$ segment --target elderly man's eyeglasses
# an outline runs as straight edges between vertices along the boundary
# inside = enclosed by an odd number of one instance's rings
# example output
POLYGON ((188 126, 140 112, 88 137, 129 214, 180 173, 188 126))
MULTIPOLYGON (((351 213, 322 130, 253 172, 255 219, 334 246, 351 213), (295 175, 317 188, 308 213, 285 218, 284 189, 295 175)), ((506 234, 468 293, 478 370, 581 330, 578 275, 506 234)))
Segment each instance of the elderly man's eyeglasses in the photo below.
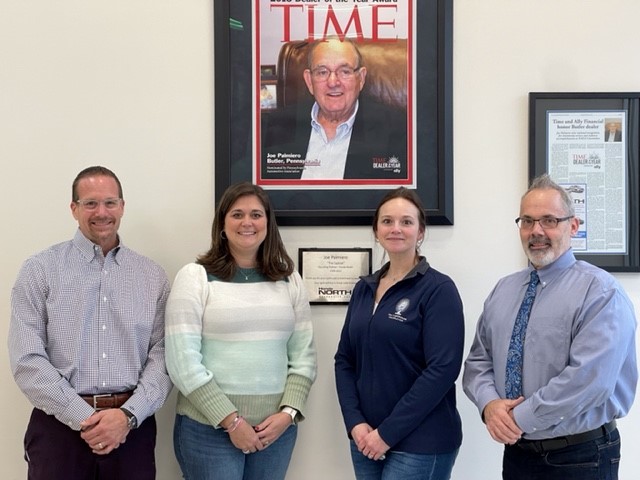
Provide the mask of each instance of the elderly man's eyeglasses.
POLYGON ((87 200, 78 200, 74 202, 81 206, 88 211, 92 211, 98 209, 99 205, 103 204, 107 210, 112 210, 117 209, 120 205, 123 199, 117 198, 112 198, 100 201, 91 199, 87 200))
POLYGON ((570 219, 574 217, 573 215, 565 217, 559 218, 550 216, 546 216, 539 219, 535 219, 527 216, 519 217, 515 219, 515 222, 520 229, 528 230, 533 228, 537 221, 544 230, 557 228, 559 222, 562 222, 570 219))
POLYGON ((335 70, 331 70, 325 67, 318 67, 310 70, 312 76, 314 80, 323 82, 328 80, 333 72, 339 80, 343 81, 350 80, 361 67, 354 68, 347 66, 342 66, 335 70))

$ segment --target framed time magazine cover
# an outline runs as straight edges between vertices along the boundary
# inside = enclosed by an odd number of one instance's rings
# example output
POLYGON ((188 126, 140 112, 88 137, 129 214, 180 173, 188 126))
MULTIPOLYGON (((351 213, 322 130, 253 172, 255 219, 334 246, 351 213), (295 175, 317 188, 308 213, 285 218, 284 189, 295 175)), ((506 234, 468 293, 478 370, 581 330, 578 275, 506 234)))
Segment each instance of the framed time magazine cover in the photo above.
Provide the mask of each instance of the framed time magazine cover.
POLYGON ((423 201, 430 225, 453 225, 452 76, 452 0, 399 0, 391 2, 367 2, 352 0, 325 0, 321 2, 269 0, 215 0, 214 5, 215 129, 215 154, 214 179, 216 202, 230 184, 247 180, 263 187, 269 194, 280 225, 369 225, 375 208, 387 190, 402 186, 416 190, 423 201))
POLYGON ((572 247, 577 258, 587 261, 612 272, 640 272, 640 93, 575 93, 535 92, 529 94, 530 122, 530 152, 529 175, 531 179, 546 172, 568 192, 572 199, 579 224, 578 232, 572 239, 572 247))

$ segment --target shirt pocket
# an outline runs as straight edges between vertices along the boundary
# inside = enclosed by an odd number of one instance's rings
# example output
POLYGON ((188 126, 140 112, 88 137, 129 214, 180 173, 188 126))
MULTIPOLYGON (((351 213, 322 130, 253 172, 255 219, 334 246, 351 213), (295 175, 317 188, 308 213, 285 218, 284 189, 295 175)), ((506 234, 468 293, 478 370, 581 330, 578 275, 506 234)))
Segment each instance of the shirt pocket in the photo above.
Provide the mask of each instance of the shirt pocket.
POLYGON ((536 364, 536 368, 540 368, 547 371, 547 374, 556 374, 565 368, 568 363, 569 359, 571 339, 570 326, 571 322, 557 316, 535 316, 529 323, 526 334, 524 352, 525 360, 530 360, 536 364))

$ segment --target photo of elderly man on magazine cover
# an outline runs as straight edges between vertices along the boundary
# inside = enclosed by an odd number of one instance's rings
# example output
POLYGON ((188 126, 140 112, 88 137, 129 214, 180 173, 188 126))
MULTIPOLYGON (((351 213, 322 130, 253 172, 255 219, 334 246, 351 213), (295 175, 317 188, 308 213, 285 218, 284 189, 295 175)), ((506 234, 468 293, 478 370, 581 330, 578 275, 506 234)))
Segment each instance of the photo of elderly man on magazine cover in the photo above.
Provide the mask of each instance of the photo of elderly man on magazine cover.
POLYGON ((402 185, 411 186, 415 181, 412 98, 412 24, 414 2, 410 0, 387 3, 366 3, 350 1, 314 3, 261 0, 255 5, 256 32, 255 45, 257 66, 256 99, 275 83, 275 108, 260 108, 260 101, 256 102, 256 157, 254 165, 254 182, 266 186, 324 187, 348 186, 352 188, 402 185))

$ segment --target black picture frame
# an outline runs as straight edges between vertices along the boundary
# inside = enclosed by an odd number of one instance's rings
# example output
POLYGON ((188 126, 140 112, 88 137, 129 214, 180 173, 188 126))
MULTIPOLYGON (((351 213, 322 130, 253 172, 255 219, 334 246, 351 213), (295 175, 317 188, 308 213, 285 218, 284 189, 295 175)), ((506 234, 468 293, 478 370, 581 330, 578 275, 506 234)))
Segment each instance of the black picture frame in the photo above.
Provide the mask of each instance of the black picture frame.
MULTIPOLYGON (((624 143, 619 144, 626 146, 626 175, 627 179, 626 215, 626 253, 576 253, 576 258, 589 262, 611 272, 640 272, 640 107, 640 92, 529 92, 529 180, 549 171, 548 149, 549 145, 548 130, 549 113, 563 112, 594 113, 597 118, 598 112, 621 111, 626 119, 626 127, 622 133, 624 143)), ((597 228, 606 229, 606 225, 598 225, 597 228)), ((586 208, 588 213, 590 206, 587 202, 586 208)))
MULTIPOLYGON (((453 225, 453 187, 452 54, 453 0, 419 0, 415 2, 416 28, 416 77, 418 81, 415 99, 416 118, 414 132, 417 142, 416 157, 417 161, 416 190, 423 201, 429 225, 453 225)), ((252 61, 251 0, 216 0, 214 4, 215 134, 214 186, 216 203, 228 186, 236 182, 253 180, 251 168, 253 159, 251 106, 252 84, 252 61)), ((278 224, 284 226, 369 225, 376 207, 386 190, 378 189, 335 189, 313 190, 302 187, 298 190, 269 188, 268 192, 276 213, 278 224)))

